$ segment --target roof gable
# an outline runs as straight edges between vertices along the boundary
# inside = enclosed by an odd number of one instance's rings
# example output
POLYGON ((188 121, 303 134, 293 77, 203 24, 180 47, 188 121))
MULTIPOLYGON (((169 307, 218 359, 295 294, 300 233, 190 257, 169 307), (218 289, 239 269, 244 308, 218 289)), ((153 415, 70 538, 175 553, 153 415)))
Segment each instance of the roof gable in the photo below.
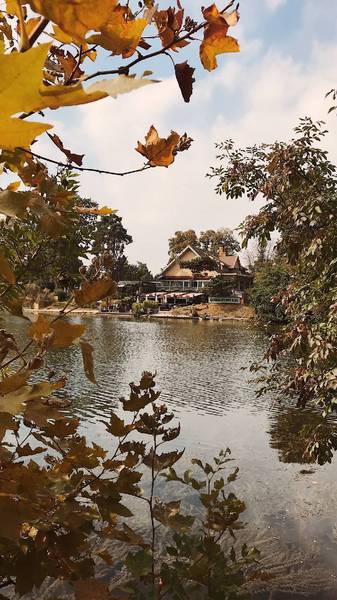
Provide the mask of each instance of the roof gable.
POLYGON ((180 262, 181 257, 182 257, 189 251, 193 253, 197 258, 200 258, 200 255, 192 246, 188 245, 173 259, 169 262, 167 266, 161 271, 161 274, 163 274, 170 268, 178 261, 180 262))

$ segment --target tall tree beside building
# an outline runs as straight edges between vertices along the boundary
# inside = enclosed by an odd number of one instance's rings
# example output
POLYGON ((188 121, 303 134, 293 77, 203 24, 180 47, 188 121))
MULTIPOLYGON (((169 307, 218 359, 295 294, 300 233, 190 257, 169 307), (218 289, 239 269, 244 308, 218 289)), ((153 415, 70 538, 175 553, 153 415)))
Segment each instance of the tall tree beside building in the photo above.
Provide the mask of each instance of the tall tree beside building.
POLYGON ((227 255, 233 255, 238 252, 239 252, 241 248, 239 242, 235 238, 232 230, 225 228, 220 228, 216 230, 207 230, 200 233, 199 240, 199 245, 201 249, 216 256, 220 248, 224 248, 227 255))
POLYGON ((123 273, 127 263, 125 252, 125 247, 133 241, 131 237, 122 223, 122 218, 115 214, 105 215, 100 217, 97 223, 93 238, 93 243, 91 253, 95 257, 96 261, 102 261, 103 270, 111 275, 117 281, 123 278, 123 273))
POLYGON ((169 255, 171 259, 175 258, 179 253, 183 251, 186 246, 190 245, 197 249, 199 248, 199 242, 198 237, 195 230, 190 229, 183 231, 176 231, 174 235, 169 240, 169 255))

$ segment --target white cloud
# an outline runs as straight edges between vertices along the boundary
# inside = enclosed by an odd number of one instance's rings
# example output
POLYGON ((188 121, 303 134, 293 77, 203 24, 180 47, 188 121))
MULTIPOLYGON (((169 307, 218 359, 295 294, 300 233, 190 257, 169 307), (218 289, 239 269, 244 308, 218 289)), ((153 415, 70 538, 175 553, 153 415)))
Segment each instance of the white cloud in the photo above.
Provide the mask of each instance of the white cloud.
MULTIPOLYGON (((83 106, 79 112, 79 122, 70 125, 63 135, 64 143, 76 151, 83 148, 86 153, 86 164, 114 170, 129 170, 142 164, 142 157, 133 150, 138 139, 142 140, 152 122, 161 134, 167 136, 172 128, 183 134, 185 130, 196 140, 189 151, 177 156, 174 164, 169 169, 159 168, 136 175, 120 178, 90 174, 83 174, 81 193, 92 197, 101 203, 117 208, 134 240, 128 251, 131 261, 145 260, 156 273, 165 264, 167 257, 167 239, 178 229, 194 228, 198 230, 223 226, 236 228, 248 213, 257 211, 259 205, 244 199, 233 201, 217 196, 214 191, 214 182, 205 178, 205 173, 215 161, 214 142, 231 137, 242 145, 288 138, 299 117, 309 114, 314 118, 326 118, 327 104, 324 100, 324 92, 334 86, 337 44, 324 45, 314 44, 305 65, 286 55, 270 51, 252 59, 249 52, 242 54, 242 58, 232 57, 222 63, 226 65, 197 84, 190 105, 182 103, 175 80, 170 79, 162 83, 133 93, 116 100, 108 99, 96 104, 83 106)), ((332 135, 327 146, 337 156, 332 135)), ((331 116, 331 127, 336 123, 331 116)))
POLYGON ((264 0, 267 7, 269 9, 273 11, 277 9, 286 3, 286 0, 264 0))

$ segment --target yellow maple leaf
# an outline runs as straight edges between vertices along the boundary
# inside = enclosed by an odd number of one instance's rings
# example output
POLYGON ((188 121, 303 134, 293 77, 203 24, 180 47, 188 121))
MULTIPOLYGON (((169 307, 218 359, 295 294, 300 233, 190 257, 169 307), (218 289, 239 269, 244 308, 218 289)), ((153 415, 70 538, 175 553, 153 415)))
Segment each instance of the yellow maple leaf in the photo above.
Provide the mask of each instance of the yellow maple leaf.
POLYGON ((6 117, 21 112, 26 112, 39 109, 41 102, 40 88, 42 81, 43 69, 47 56, 50 44, 41 44, 41 45, 31 49, 23 53, 14 52, 0 55, 0 117, 6 117))
POLYGON ((90 30, 98 31, 108 20, 113 9, 117 4, 117 0, 28 0, 28 3, 34 11, 42 15, 47 18, 76 41, 80 42, 84 40, 86 33, 90 30))
POLYGON ((159 137, 158 132, 152 124, 147 134, 145 140, 145 144, 138 142, 136 149, 139 153, 146 157, 151 166, 163 166, 167 167, 174 162, 174 153, 180 140, 180 135, 173 131, 167 139, 159 137))
POLYGON ((203 15, 207 23, 204 32, 204 38, 200 48, 200 56, 201 62, 204 68, 209 71, 214 70, 217 66, 216 56, 223 53, 236 52, 240 52, 240 47, 238 41, 234 38, 227 35, 229 27, 236 25, 239 19, 239 14, 237 10, 230 13, 223 13, 218 10, 215 4, 203 10, 203 15))
POLYGON ((107 50, 111 51, 113 55, 122 55, 124 58, 129 57, 134 53, 138 45, 143 32, 148 23, 148 18, 132 19, 128 19, 127 8, 118 5, 113 12, 108 22, 101 27, 101 34, 93 35, 87 40, 91 43, 98 44, 107 50))
POLYGON ((24 121, 17 118, 0 119, 0 148, 8 150, 13 150, 18 147, 29 148, 33 140, 47 130, 52 128, 52 125, 36 122, 24 121))
POLYGON ((99 91, 87 92, 80 83, 72 86, 57 85, 51 86, 42 86, 40 90, 40 108, 47 108, 56 109, 60 107, 71 106, 94 102, 108 96, 108 93, 104 91, 99 91))

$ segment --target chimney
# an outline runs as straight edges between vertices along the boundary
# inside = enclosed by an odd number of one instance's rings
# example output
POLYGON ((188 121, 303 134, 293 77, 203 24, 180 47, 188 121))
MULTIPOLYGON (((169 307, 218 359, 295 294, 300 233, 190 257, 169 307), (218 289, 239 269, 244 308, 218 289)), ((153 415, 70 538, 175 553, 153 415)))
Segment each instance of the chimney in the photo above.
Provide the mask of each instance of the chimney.
POLYGON ((219 248, 218 252, 218 256, 220 260, 220 261, 224 259, 227 255, 226 251, 226 247, 225 244, 222 244, 219 248))

